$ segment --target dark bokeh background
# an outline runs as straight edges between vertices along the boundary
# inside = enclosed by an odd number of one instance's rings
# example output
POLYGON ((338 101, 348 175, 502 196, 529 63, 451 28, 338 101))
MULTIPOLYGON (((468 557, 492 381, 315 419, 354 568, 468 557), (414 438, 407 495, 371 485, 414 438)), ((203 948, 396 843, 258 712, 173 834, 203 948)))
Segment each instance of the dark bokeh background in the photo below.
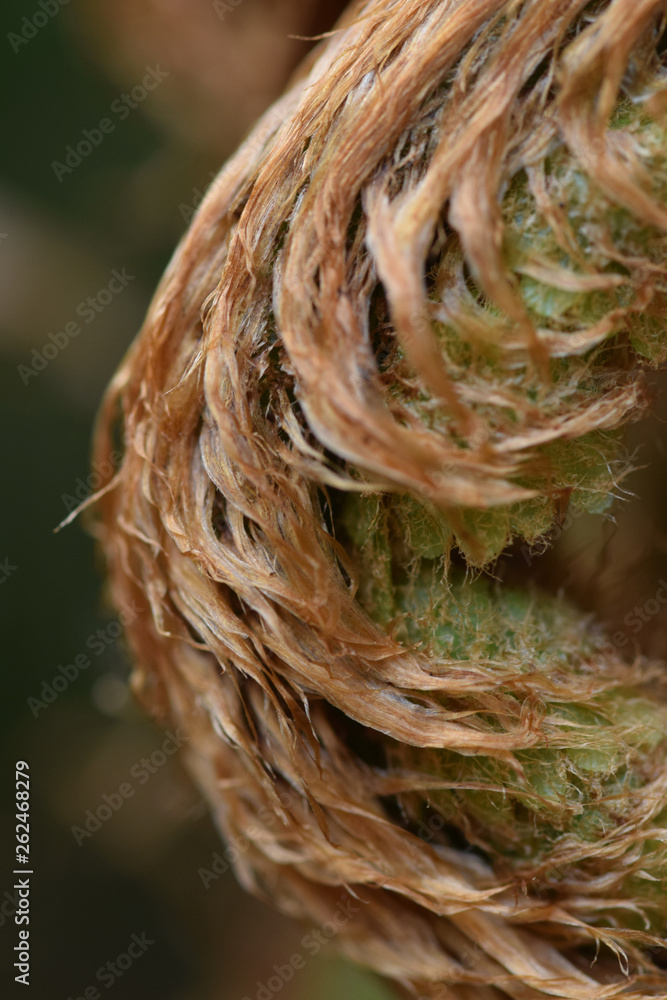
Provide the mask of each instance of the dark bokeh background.
MULTIPOLYGON (((328 30, 343 3, 243 1, 227 10, 206 0, 114 0, 91 4, 4 0, 0 38, 0 91, 3 96, 0 159, 0 432, 3 488, 0 510, 0 604, 4 674, 0 736, 0 995, 53 1000, 81 997, 90 986, 114 1000, 252 1000, 273 969, 297 950, 304 930, 243 894, 229 870, 205 887, 199 874, 223 848, 204 804, 173 755, 149 777, 139 762, 161 748, 166 735, 142 715, 127 693, 127 656, 104 598, 103 577, 92 543, 78 522, 54 534, 76 497, 90 491, 89 449, 95 411, 105 386, 140 324, 152 291, 209 180, 251 124, 277 94, 311 43, 288 38, 328 30), (31 777, 31 986, 15 985, 14 954, 14 761, 29 761, 31 777), (59 180, 53 166, 105 117, 115 126, 83 161, 59 180), (79 846, 72 832, 126 781, 135 793, 79 846), (76 308, 107 286, 114 269, 133 278, 88 324, 76 308), (82 330, 34 376, 20 371, 72 320, 82 330), (153 942, 119 978, 96 979, 97 970, 126 952, 134 933, 153 942), (141 83, 149 66, 169 75, 122 118, 112 103, 141 83), (50 704, 39 705, 48 684, 81 653, 91 661, 50 704)), ((383 986, 331 956, 313 958, 279 993, 287 1000, 303 998, 377 1000, 387 996, 383 986)))
MULTIPOLYGON (((0 162, 0 430, 3 482, 0 516, 0 605, 4 670, 0 740, 0 996, 27 995, 36 1000, 73 1000, 93 986, 116 1000, 256 1000, 258 988, 297 947, 304 931, 246 896, 228 871, 204 887, 199 873, 222 848, 204 804, 173 755, 140 785, 137 767, 161 746, 166 735, 142 715, 127 694, 128 665, 112 612, 104 605, 103 580, 91 542, 78 522, 54 535, 75 497, 90 491, 89 447, 94 414, 105 386, 142 320, 153 288, 210 179, 258 114, 270 103, 311 43, 288 37, 326 31, 344 5, 338 0, 235 0, 227 6, 204 0, 100 0, 96 3, 4 0, 0 35, 2 112, 0 162), (31 815, 31 987, 14 986, 13 949, 18 937, 13 918, 14 761, 29 761, 32 780, 31 815), (71 830, 129 780, 136 792, 78 847, 71 830), (52 166, 106 117, 115 127, 74 169, 58 178, 52 166), (112 985, 95 979, 97 970, 125 952, 133 934, 155 942, 112 985), (89 324, 76 312, 80 304, 106 287, 114 269, 133 278, 89 324), (55 334, 77 318, 82 330, 35 375, 20 374, 55 334), (123 118, 111 108, 121 95, 141 84, 149 66, 169 75, 123 118), (47 684, 81 653, 92 661, 51 704, 38 706, 47 684), (100 628, 109 642, 100 653, 87 644, 100 628)), ((565 530, 554 555, 528 565, 517 550, 499 571, 515 576, 531 571, 550 587, 562 586, 614 628, 635 605, 652 599, 667 570, 667 520, 663 491, 665 402, 657 415, 633 431, 639 464, 653 463, 627 481, 641 499, 625 505, 616 526, 584 517, 565 530)), ((284 1000, 381 1000, 389 996, 384 985, 332 957, 316 957, 279 991, 284 1000)), ((631 641, 655 656, 667 653, 663 607, 631 641)))

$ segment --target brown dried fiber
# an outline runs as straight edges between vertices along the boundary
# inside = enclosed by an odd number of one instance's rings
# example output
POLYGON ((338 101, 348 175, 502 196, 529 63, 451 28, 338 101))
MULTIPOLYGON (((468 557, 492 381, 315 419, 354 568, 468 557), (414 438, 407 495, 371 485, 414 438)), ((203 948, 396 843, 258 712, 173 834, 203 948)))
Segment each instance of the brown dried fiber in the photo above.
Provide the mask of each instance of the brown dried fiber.
POLYGON ((419 748, 434 748, 521 772, 521 753, 631 745, 638 721, 598 726, 563 720, 554 706, 566 701, 594 705, 630 690, 664 703, 664 671, 641 662, 627 666, 581 623, 566 626, 580 663, 534 668, 530 655, 449 657, 402 638, 377 609, 369 550, 343 527, 370 499, 406 522, 406 540, 391 544, 394 563, 435 559, 445 593, 453 547, 481 568, 516 537, 532 542, 548 531, 558 497, 600 510, 624 472, 615 431, 646 405, 640 368, 664 357, 667 197, 663 116, 667 85, 659 44, 667 11, 664 0, 372 0, 355 4, 215 181, 161 282, 142 330, 108 390, 97 439, 97 461, 112 453, 120 414, 125 448, 122 466, 99 497, 97 529, 108 560, 114 599, 151 607, 127 629, 136 660, 135 685, 151 709, 175 721, 190 734, 188 760, 228 841, 247 845, 235 865, 242 883, 291 914, 327 921, 344 887, 364 901, 337 938, 346 953, 425 997, 493 998, 667 996, 667 978, 650 960, 664 930, 667 904, 643 899, 629 892, 627 879, 665 856, 667 788, 664 735, 636 766, 640 787, 617 824, 583 845, 566 836, 542 857, 504 864, 500 853, 469 850, 446 829, 424 838, 411 814, 394 807, 418 788, 425 798, 445 780, 417 765, 419 748), (441 548, 418 547, 415 516, 427 516, 441 548), (384 746, 416 748, 407 758, 373 753, 384 746), (545 878, 558 864, 568 875, 545 878))

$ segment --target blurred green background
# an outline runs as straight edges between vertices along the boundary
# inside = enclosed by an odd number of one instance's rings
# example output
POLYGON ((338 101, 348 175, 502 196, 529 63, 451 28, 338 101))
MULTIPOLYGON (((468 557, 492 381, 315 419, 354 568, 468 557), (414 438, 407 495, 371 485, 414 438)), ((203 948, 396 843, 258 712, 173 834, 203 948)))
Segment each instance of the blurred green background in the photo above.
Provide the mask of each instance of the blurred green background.
MULTIPOLYGON (((102 392, 142 320, 153 288, 212 176, 263 108, 277 95, 310 43, 289 36, 315 34, 329 28, 344 5, 340 0, 244 0, 226 5, 202 0, 118 0, 94 3, 5 0, 2 13, 2 147, 0 151, 0 393, 3 482, 0 515, 0 605, 3 627, 4 681, 1 705, 0 938, 2 942, 1 995, 26 995, 14 983, 13 950, 18 935, 13 920, 14 761, 27 760, 31 769, 31 936, 33 1000, 73 1000, 93 986, 119 1000, 239 1000, 257 997, 259 985, 297 948, 305 931, 242 893, 229 871, 204 886, 200 873, 222 849, 206 807, 173 755, 141 785, 136 777, 139 761, 159 750, 166 736, 135 707, 127 691, 128 662, 103 592, 103 576, 91 542, 77 522, 54 535, 75 497, 90 491, 89 447, 94 416, 102 392), (71 830, 130 779, 136 793, 78 845, 71 830), (96 979, 97 970, 126 952, 133 933, 154 942, 119 977, 96 979), (84 653, 91 661, 50 704, 37 705, 59 670, 84 653), (66 170, 67 149, 85 140, 84 129, 100 141, 66 170), (126 275, 124 287, 111 296, 105 292, 114 270, 126 275), (140 89, 148 71, 165 78, 148 93, 140 89), (76 322, 82 331, 63 346, 62 330, 76 322), (101 652, 93 637, 100 628, 105 632, 101 652)), ((662 487, 665 406, 633 432, 639 465, 654 465, 636 473, 630 484, 640 497, 620 514, 619 524, 581 518, 563 536, 554 555, 535 562, 530 571, 550 586, 563 586, 612 626, 638 601, 652 596, 659 576, 666 575, 667 523, 662 487)), ((382 983, 333 957, 317 956, 279 991, 284 1000, 382 1000, 390 995, 382 983)), ((663 613, 641 632, 641 648, 662 657, 667 651, 663 613)), ((528 571, 514 553, 513 570, 528 571)))

